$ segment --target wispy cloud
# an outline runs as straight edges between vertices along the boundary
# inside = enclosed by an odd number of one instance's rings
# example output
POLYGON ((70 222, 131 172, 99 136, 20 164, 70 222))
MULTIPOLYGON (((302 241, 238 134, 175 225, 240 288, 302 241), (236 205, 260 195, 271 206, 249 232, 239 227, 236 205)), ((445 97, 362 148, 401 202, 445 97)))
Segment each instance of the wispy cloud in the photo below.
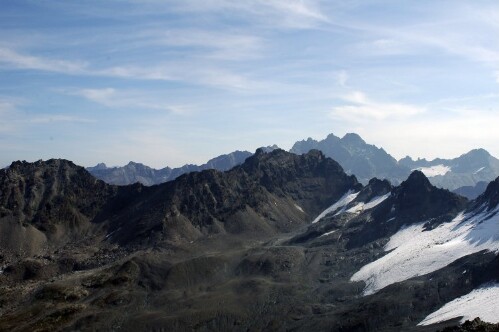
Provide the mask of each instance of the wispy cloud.
POLYGON ((228 59, 239 60, 251 57, 257 57, 258 41, 249 36, 243 37, 235 37, 231 44, 224 45, 225 41, 223 35, 215 41, 209 41, 208 35, 201 35, 195 38, 179 37, 168 42, 177 45, 197 45, 212 48, 213 52, 206 57, 218 58, 216 62, 196 60, 196 57, 182 61, 170 60, 149 64, 125 63, 118 65, 105 67, 92 65, 86 62, 43 57, 26 54, 5 48, 0 48, 0 66, 26 70, 36 70, 69 75, 105 77, 138 80, 163 81, 181 82, 194 85, 211 87, 223 89, 246 91, 267 89, 271 83, 254 79, 238 70, 232 71, 223 62, 228 59))
POLYGON ((195 58, 203 58, 223 60, 238 61, 256 59, 260 57, 262 52, 263 42, 261 38, 250 34, 229 32, 225 31, 217 31, 186 29, 155 29, 138 33, 135 37, 139 45, 158 45, 181 49, 186 47, 197 48, 195 58))
POLYGON ((45 115, 31 117, 27 119, 27 122, 34 124, 43 124, 63 122, 68 123, 92 123, 96 121, 94 120, 80 117, 76 116, 72 116, 63 114, 43 114, 45 115))
POLYGON ((22 69, 30 69, 70 74, 81 74, 86 72, 86 62, 78 62, 38 57, 24 54, 5 48, 0 48, 0 63, 3 63, 7 65, 22 69))
POLYGON ((0 63, 3 63, 9 67, 13 66, 19 69, 47 71, 72 75, 95 76, 144 80, 173 81, 183 82, 196 85, 202 85, 226 89, 237 90, 247 90, 262 89, 263 83, 251 79, 245 76, 216 66, 199 64, 188 62, 183 62, 169 63, 150 66, 124 65, 98 69, 89 67, 81 62, 77 62, 39 57, 21 54, 17 52, 5 49, 0 49, 0 63))
POLYGON ((331 116, 334 118, 339 118, 351 121, 355 123, 376 120, 394 119, 406 118, 425 112, 425 108, 412 105, 397 103, 378 102, 370 99, 362 91, 355 91, 341 97, 343 100, 349 103, 348 105, 343 105, 337 106, 332 109, 331 116))
POLYGON ((146 110, 155 110, 164 111, 178 115, 183 114, 187 114, 192 111, 192 106, 186 105, 170 104, 166 102, 145 94, 143 92, 118 90, 114 88, 104 88, 100 89, 84 89, 62 90, 66 94, 79 96, 96 103, 111 108, 146 110))
POLYGON ((319 2, 311 0, 256 0, 242 1, 220 0, 206 0, 201 3, 197 2, 195 3, 183 1, 177 1, 176 6, 178 10, 185 10, 199 12, 199 11, 208 12, 224 12, 231 11, 232 13, 241 15, 247 20, 249 17, 254 20, 255 18, 268 25, 289 28, 309 28, 314 27, 318 24, 326 23, 330 20, 325 13, 321 11, 319 2))
POLYGON ((496 41, 499 30, 497 19, 499 15, 496 7, 485 10, 480 6, 465 5, 461 4, 444 11, 435 10, 423 16, 416 24, 409 22, 396 25, 389 20, 385 23, 381 22, 375 25, 371 23, 353 20, 344 24, 364 34, 364 40, 357 42, 351 51, 365 56, 414 55, 424 55, 444 58, 449 55, 455 56, 484 65, 495 70, 499 70, 499 45, 496 41))
POLYGON ((23 108, 29 108, 29 103, 26 101, 13 98, 0 98, 0 133, 5 133, 7 132, 11 134, 18 133, 32 126, 43 126, 48 124, 65 122, 63 123, 91 123, 96 121, 91 119, 78 116, 70 115, 63 113, 50 113, 52 114, 42 113, 31 114, 23 108))

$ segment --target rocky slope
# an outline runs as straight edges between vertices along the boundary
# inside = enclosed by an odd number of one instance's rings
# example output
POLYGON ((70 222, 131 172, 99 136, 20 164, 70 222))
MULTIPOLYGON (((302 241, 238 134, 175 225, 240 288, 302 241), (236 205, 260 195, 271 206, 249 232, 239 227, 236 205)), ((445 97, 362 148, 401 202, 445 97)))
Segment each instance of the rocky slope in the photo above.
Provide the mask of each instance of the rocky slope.
POLYGON ((499 257, 494 247, 499 241, 497 230, 498 179, 490 184, 483 195, 471 202, 446 190, 435 188, 421 172, 414 172, 399 186, 394 187, 387 181, 372 179, 364 186, 345 173, 339 164, 315 150, 299 156, 280 150, 265 152, 262 148, 240 165, 224 173, 213 170, 185 174, 170 182, 155 186, 113 186, 94 179, 83 169, 67 161, 55 160, 33 164, 17 163, 0 174, 1 237, 8 238, 15 226, 21 239, 33 228, 46 241, 31 252, 19 251, 14 241, 0 247, 0 331, 97 330, 147 331, 152 330, 244 331, 252 330, 345 331, 433 331, 458 324, 460 315, 429 325, 420 324, 441 308, 499 281, 499 257), (50 229, 42 227, 44 223, 56 226, 55 236, 50 229))

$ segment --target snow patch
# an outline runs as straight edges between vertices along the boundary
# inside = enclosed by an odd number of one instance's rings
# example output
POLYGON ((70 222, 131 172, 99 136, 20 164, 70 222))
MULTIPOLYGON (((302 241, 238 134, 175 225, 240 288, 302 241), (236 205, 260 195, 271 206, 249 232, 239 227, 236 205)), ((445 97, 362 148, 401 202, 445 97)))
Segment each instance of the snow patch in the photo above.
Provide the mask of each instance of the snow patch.
POLYGON ((460 214, 450 222, 442 224, 432 230, 424 231, 425 222, 405 227, 392 236, 384 249, 390 252, 379 259, 366 265, 351 277, 351 281, 363 281, 367 284, 363 294, 367 295, 372 294, 391 284, 433 272, 446 266, 461 257, 484 250, 499 252, 499 208, 491 212, 486 211, 478 214, 460 214))
POLYGON ((480 172, 486 168, 484 167, 482 167, 480 168, 473 173, 475 175, 479 173, 480 172))
POLYGON ((390 196, 390 193, 389 193, 382 196, 375 197, 370 201, 368 203, 364 203, 362 202, 347 210, 346 212, 349 213, 357 214, 365 210, 371 209, 383 202, 385 200, 390 196))
POLYGON ((429 167, 425 167, 415 168, 418 170, 422 172, 423 172, 426 177, 434 177, 440 175, 444 175, 450 171, 451 171, 451 167, 440 164, 442 165, 437 165, 429 167))
POLYGON ((364 207, 364 210, 367 210, 373 208, 381 203, 385 200, 390 197, 391 193, 387 193, 387 194, 373 198, 370 202, 366 203, 364 207))
POLYGON ((315 223, 319 221, 325 216, 330 213, 335 211, 347 205, 355 199, 359 193, 359 192, 355 193, 351 190, 350 190, 342 196, 338 201, 326 209, 317 216, 312 223, 315 223))
POLYGON ((303 213, 304 213, 304 211, 299 205, 295 204, 294 203, 295 208, 303 213))
POLYGON ((336 233, 336 230, 332 230, 332 231, 327 232, 319 236, 319 237, 323 237, 334 233, 335 231, 336 233))
POLYGON ((461 323, 467 320, 471 320, 477 317, 484 321, 491 323, 499 323, 499 283, 489 284, 474 290, 468 294, 458 298, 446 304, 438 310, 428 316, 417 325, 430 325, 462 316, 461 323))
POLYGON ((358 214, 358 213, 362 212, 363 208, 365 204, 362 202, 359 203, 347 210, 345 211, 348 213, 354 214, 358 214))
POLYGON ((122 228, 123 227, 119 227, 119 228, 113 231, 105 236, 105 240, 109 239, 110 237, 122 228))

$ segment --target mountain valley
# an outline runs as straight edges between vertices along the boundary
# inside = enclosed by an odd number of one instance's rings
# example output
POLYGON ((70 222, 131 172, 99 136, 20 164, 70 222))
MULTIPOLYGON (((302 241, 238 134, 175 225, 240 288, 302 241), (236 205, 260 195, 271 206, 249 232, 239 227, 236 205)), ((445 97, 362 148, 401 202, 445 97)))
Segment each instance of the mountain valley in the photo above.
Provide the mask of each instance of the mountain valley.
POLYGON ((16 162, 0 172, 0 331, 147 330, 246 331, 250 330, 351 331, 434 331, 459 324, 462 316, 471 320, 478 316, 487 321, 498 314, 485 308, 497 308, 497 290, 499 283, 499 177, 489 183, 484 193, 473 201, 432 185, 423 172, 413 171, 396 187, 386 180, 372 178, 364 186, 352 175, 346 174, 340 164, 315 149, 299 155, 278 149, 271 151, 260 149, 238 166, 224 172, 212 169, 184 174, 169 182, 148 186, 137 183, 124 186, 111 185, 96 179, 83 168, 63 159, 32 163, 16 162), (475 301, 479 312, 461 313, 453 301, 475 301), (452 308, 443 315, 438 311, 445 306, 452 308))

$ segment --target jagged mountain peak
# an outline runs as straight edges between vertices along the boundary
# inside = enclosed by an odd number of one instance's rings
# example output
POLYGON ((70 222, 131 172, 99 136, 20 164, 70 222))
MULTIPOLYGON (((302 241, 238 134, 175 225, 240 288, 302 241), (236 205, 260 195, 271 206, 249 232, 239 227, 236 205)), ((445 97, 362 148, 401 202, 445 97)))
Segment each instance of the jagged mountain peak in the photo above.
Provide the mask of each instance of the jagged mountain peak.
POLYGON ((71 161, 60 159, 52 159, 45 161, 40 160, 34 163, 22 162, 14 162, 9 169, 0 172, 0 234, 7 227, 12 233, 9 238, 3 238, 0 244, 0 248, 6 248, 7 252, 42 252, 46 247, 56 243, 62 243, 73 240, 85 234, 90 226, 90 222, 100 211, 109 198, 116 194, 117 188, 106 184, 92 176, 85 168, 76 165, 71 161))
POLYGON ((418 170, 414 170, 405 181, 402 182, 400 186, 406 190, 418 190, 418 191, 423 189, 428 191, 435 187, 433 186, 423 172, 422 172, 418 170))
MULTIPOLYGON (((306 164, 310 165, 315 163, 316 164, 326 158, 321 151, 314 149, 311 150, 305 154, 299 156, 280 149, 276 149, 269 152, 262 148, 258 148, 253 156, 249 157, 241 167, 249 170, 253 168, 257 165, 265 165, 263 164, 275 165, 279 168, 298 167, 301 165, 305 165, 305 161, 310 161, 306 164)), ((332 159, 329 159, 329 163, 342 170, 340 165, 332 159)))
POLYGON ((486 150, 482 148, 477 148, 479 149, 473 149, 469 151, 469 152, 462 155, 461 157, 467 156, 471 158, 487 158, 491 156, 491 154, 486 150))
POLYGON ((100 163, 96 164, 97 165, 91 167, 87 167, 87 170, 91 172, 92 171, 104 170, 108 169, 108 166, 104 163, 100 163))
POLYGON ((261 149, 262 149, 266 152, 270 152, 277 149, 281 149, 275 144, 267 146, 261 147, 261 149))
POLYGON ((390 192, 393 188, 391 184, 388 180, 381 180, 376 178, 372 178, 369 182, 361 191, 358 196, 358 199, 362 197, 364 192, 367 192, 372 193, 371 196, 375 195, 376 196, 384 195, 385 194, 390 192))
POLYGON ((127 165, 124 167, 128 166, 129 167, 146 167, 150 168, 142 163, 131 161, 129 161, 127 165))
POLYGON ((411 173, 407 180, 403 181, 400 186, 393 189, 394 205, 398 213, 404 215, 410 222, 428 220, 437 216, 447 214, 452 215, 465 209, 468 202, 467 199, 450 191, 433 186, 423 172, 415 170, 411 173))
MULTIPOLYGON (((340 141, 341 139, 341 138, 337 136, 332 133, 328 135, 327 136, 325 140, 328 141, 340 141)), ((310 137, 309 140, 311 140, 310 137)))
MULTIPOLYGON (((67 160, 63 159, 50 159, 45 161, 43 160, 39 160, 34 162, 20 161, 15 161, 6 169, 4 171, 12 173, 17 172, 24 174, 28 176, 33 176, 34 171, 43 172, 51 170, 55 171, 59 169, 67 170, 71 170, 81 172, 86 175, 91 176, 83 167, 75 165, 72 161, 67 160)), ((59 174, 63 174, 61 171, 59 174)))
POLYGON ((265 147, 259 147, 261 148, 257 148, 253 156, 258 156, 272 152, 273 151, 269 151, 264 148, 265 147))
POLYGON ((348 144, 360 145, 367 144, 358 134, 354 133, 347 133, 340 139, 344 142, 348 144))

